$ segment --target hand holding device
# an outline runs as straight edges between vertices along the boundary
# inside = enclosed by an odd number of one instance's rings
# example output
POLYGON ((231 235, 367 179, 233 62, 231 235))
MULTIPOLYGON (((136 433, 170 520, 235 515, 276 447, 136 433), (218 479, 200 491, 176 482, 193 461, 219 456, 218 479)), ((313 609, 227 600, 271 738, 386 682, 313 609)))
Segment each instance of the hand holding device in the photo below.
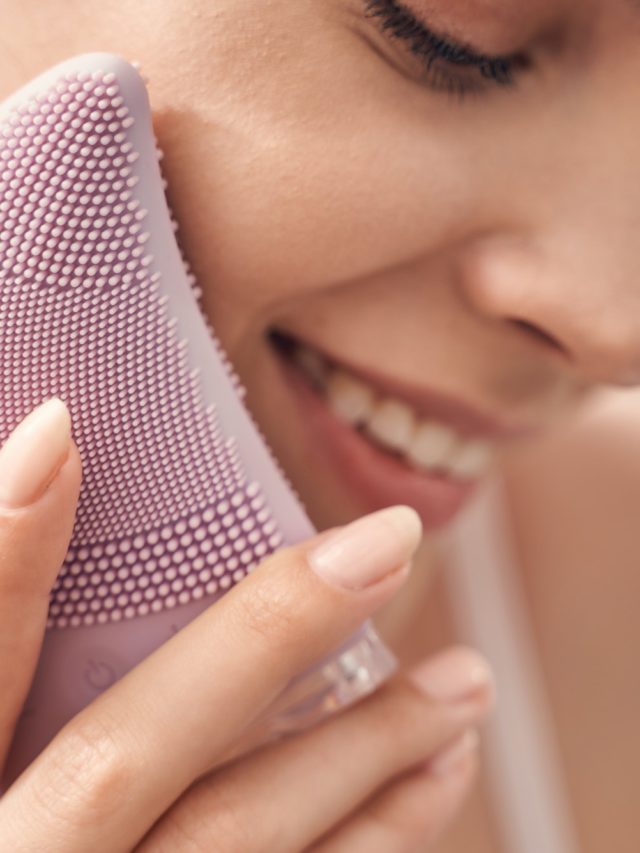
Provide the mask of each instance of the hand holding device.
MULTIPOLYGON (((491 679, 486 663, 473 652, 456 648, 429 660, 409 676, 396 676, 375 694, 311 729, 255 749, 267 731, 261 722, 285 686, 343 640, 401 587, 421 531, 414 513, 406 507, 389 508, 277 551, 212 607, 205 610, 69 720, 0 798, 0 850, 44 850, 53 853, 180 850, 188 837, 191 847, 243 851, 353 850, 412 851, 441 831, 467 790, 475 768, 473 728, 491 705, 491 679)), ((21 424, 0 453, 0 646, 3 650, 0 701, 0 769, 3 764, 19 708, 27 692, 47 620, 48 595, 72 529, 80 481, 80 459, 69 437, 69 415, 58 400, 41 407, 21 424)))

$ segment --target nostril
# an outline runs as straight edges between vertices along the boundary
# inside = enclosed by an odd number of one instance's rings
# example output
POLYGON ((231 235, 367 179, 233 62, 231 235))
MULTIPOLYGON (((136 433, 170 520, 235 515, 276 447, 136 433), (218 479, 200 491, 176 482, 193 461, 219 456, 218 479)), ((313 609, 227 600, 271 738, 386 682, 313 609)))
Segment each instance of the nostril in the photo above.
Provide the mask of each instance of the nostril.
POLYGON ((566 353, 566 348, 553 336, 536 325, 524 320, 517 318, 508 318, 508 322, 520 329, 529 336, 534 338, 541 343, 562 353, 566 353))

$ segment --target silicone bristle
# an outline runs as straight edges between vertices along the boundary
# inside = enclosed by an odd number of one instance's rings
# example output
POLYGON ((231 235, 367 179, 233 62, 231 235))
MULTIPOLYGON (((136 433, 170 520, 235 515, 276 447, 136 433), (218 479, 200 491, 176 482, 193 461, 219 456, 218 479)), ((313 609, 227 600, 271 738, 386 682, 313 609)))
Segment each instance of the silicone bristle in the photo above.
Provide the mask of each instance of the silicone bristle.
MULTIPOLYGON (((215 407, 203 403, 198 375, 187 362, 187 342, 181 338, 162 292, 162 278, 148 247, 147 214, 137 195, 136 152, 129 132, 134 123, 113 72, 68 73, 45 92, 14 110, 0 129, 0 417, 0 441, 38 402, 57 394, 69 404, 84 467, 83 487, 71 545, 51 594, 47 628, 61 628, 122 620, 170 608, 229 588, 284 541, 266 505, 259 483, 248 480, 234 438, 222 434, 215 407)), ((217 350, 241 395, 245 392, 211 330, 217 350)), ((186 267, 187 278, 197 294, 194 278, 186 267)))

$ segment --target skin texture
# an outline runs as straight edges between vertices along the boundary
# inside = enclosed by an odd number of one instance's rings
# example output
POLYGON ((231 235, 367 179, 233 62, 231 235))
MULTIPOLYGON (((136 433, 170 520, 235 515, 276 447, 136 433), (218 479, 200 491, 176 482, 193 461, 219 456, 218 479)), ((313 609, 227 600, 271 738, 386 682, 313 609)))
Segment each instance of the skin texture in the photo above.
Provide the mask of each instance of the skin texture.
MULTIPOLYGON (((637 250, 640 203, 638 79, 640 72, 640 15, 627 0, 413 0, 406 3, 431 26, 495 53, 525 52, 531 64, 512 89, 485 82, 481 91, 461 101, 429 88, 414 58, 364 17, 361 0, 144 0, 135 4, 30 0, 17 4, 0 1, 6 42, 0 54, 0 98, 52 64, 82 50, 110 50, 140 61, 149 79, 154 121, 182 243, 204 293, 204 307, 248 390, 247 401, 318 528, 343 523, 367 510, 347 488, 339 472, 320 464, 276 367, 264 333, 275 324, 345 359, 419 386, 445 392, 488 411, 509 424, 545 429, 561 420, 599 385, 634 386, 640 379, 640 262, 637 250)), ((390 635, 426 585, 434 562, 429 541, 424 542, 420 573, 388 619, 390 635)), ((434 645, 449 631, 445 624, 423 642, 434 645)), ((515 471, 521 481, 535 466, 524 463, 515 471)))

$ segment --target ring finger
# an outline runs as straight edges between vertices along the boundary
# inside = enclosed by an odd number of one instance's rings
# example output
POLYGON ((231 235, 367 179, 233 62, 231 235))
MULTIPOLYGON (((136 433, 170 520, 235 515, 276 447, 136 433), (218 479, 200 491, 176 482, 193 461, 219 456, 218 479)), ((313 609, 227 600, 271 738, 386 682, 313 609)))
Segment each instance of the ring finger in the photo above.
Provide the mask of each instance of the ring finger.
POLYGON ((371 853, 376 850, 388 853, 416 853, 427 849, 426 845, 432 845, 447 827, 469 788, 477 768, 478 735, 474 729, 468 729, 461 736, 425 765, 409 771, 386 786, 334 830, 307 849, 304 853, 371 853))
POLYGON ((179 849, 188 836, 191 849, 209 850, 224 839, 224 847, 235 851, 274 850, 299 852, 357 809, 391 779, 444 748, 488 712, 494 697, 490 670, 480 656, 466 648, 454 648, 428 661, 413 679, 397 678, 375 694, 337 717, 306 733, 266 747, 241 760, 204 777, 188 789, 136 848, 136 853, 179 849), (458 673, 455 688, 450 673, 458 673))

